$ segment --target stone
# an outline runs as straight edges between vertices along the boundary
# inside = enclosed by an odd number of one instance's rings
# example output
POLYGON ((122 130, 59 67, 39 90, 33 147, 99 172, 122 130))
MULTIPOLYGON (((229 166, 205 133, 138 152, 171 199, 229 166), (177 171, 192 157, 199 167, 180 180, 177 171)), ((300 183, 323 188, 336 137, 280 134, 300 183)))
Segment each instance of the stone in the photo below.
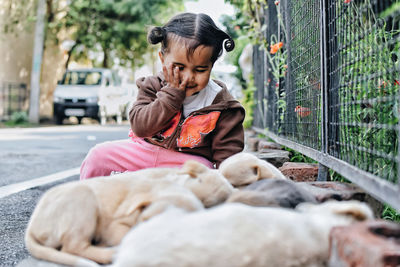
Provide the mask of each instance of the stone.
POLYGON ((285 162, 282 167, 278 169, 287 177, 297 182, 312 181, 316 181, 316 180, 318 176, 318 164, 310 163, 289 162, 285 162))
POLYGON ((248 152, 249 151, 257 151, 258 144, 260 141, 260 139, 256 137, 249 137, 245 140, 247 140, 246 144, 248 152))
POLYGON ((258 143, 258 145, 257 149, 260 153, 265 151, 266 150, 268 151, 270 149, 282 149, 282 146, 276 143, 263 140, 260 140, 258 143))
POLYGON ((260 159, 265 160, 272 164, 278 168, 282 166, 284 163, 289 161, 289 151, 280 150, 274 149, 264 149, 262 153, 258 153, 257 155, 260 159))
POLYGON ((382 220, 373 220, 359 223, 347 226, 334 227, 330 233, 330 246, 329 267, 393 267, 400 266, 400 225, 396 223, 382 220))

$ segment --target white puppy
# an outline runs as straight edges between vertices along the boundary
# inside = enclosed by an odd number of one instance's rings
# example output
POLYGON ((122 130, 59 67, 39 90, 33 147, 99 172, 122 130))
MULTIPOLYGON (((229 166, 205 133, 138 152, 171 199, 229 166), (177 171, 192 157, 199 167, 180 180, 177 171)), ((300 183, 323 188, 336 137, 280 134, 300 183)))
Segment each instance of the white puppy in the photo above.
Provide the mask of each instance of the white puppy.
POLYGON ((190 213, 176 209, 168 210, 162 214, 132 229, 124 238, 115 259, 113 266, 118 267, 148 267, 152 266, 167 267, 216 267, 227 266, 231 267, 276 266, 282 267, 307 266, 322 266, 327 261, 329 252, 329 233, 332 227, 372 218, 372 212, 368 206, 360 202, 354 201, 347 202, 327 202, 319 205, 307 203, 300 204, 296 210, 271 207, 253 207, 237 203, 230 203, 206 210, 190 213))
POLYGON ((261 179, 274 178, 283 179, 287 179, 275 166, 268 162, 260 159, 256 156, 250 153, 242 152, 234 155, 224 160, 219 167, 220 172, 225 176, 232 185, 236 186, 240 186, 249 184, 261 179))
POLYGON ((111 262, 114 249, 110 248, 119 244, 123 236, 137 223, 148 219, 164 211, 168 206, 173 205, 188 211, 203 209, 203 204, 209 206, 217 204, 225 200, 230 194, 234 190, 232 186, 217 170, 213 170, 195 161, 187 161, 181 170, 172 168, 150 169, 116 175, 109 177, 100 177, 88 180, 71 182, 54 187, 45 193, 38 203, 32 215, 26 231, 25 242, 28 251, 37 258, 68 265, 81 266, 97 266, 93 261, 104 264, 111 262))

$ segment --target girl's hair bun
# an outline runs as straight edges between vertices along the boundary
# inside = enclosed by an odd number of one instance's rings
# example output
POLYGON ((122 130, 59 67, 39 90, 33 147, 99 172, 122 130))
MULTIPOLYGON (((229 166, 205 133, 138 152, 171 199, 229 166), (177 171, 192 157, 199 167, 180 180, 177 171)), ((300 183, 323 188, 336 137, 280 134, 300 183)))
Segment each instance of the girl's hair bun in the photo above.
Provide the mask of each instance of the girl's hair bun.
POLYGON ((235 46, 234 40, 230 38, 228 38, 224 43, 224 47, 227 52, 229 52, 233 50, 235 46))
POLYGON ((165 29, 162 27, 156 26, 158 27, 153 27, 149 32, 147 38, 150 44, 155 44, 159 43, 163 41, 165 37, 165 29))

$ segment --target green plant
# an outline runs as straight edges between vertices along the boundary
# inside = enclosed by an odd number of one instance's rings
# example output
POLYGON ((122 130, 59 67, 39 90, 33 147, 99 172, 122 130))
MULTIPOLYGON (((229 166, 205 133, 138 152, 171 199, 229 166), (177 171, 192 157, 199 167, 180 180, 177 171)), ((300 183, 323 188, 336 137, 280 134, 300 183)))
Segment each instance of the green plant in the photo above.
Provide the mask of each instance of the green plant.
POLYGON ((284 150, 290 152, 290 162, 296 162, 313 163, 318 163, 317 161, 313 160, 314 159, 308 157, 297 151, 288 147, 284 147, 284 150))
POLYGON ((387 220, 398 222, 400 222, 400 213, 399 213, 394 209, 390 206, 386 204, 384 205, 384 209, 381 216, 382 219, 387 220))
POLYGON ((253 75, 250 75, 250 81, 247 85, 247 89, 243 90, 243 97, 240 101, 244 107, 246 112, 246 115, 243 124, 244 128, 247 129, 251 127, 253 122, 254 104, 254 93, 256 90, 256 88, 254 84, 254 80, 253 75))
POLYGON ((16 112, 13 112, 9 121, 5 122, 6 127, 7 126, 11 126, 24 125, 28 124, 28 116, 26 112, 24 111, 20 111, 16 112))

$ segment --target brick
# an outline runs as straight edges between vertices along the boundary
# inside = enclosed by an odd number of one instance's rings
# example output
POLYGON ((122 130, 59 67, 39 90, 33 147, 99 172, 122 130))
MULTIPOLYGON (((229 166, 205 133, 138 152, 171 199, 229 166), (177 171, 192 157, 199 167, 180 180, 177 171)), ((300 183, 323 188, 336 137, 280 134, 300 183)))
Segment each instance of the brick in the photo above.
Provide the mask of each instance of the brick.
POLYGON ((315 181, 317 179, 318 175, 318 164, 308 163, 286 162, 278 169, 287 177, 297 182, 311 181, 315 181))
POLYGON ((289 153, 288 151, 273 149, 267 149, 262 152, 263 153, 258 153, 257 155, 259 159, 265 160, 277 167, 281 167, 284 163, 289 161, 289 153))
POLYGON ((282 146, 276 143, 263 140, 259 140, 257 149, 259 152, 264 152, 266 150, 268 151, 270 149, 282 149, 282 146))
POLYGON ((354 224, 347 226, 334 227, 330 233, 330 246, 329 267, 393 267, 400 266, 400 224, 382 220, 373 220, 354 224))

